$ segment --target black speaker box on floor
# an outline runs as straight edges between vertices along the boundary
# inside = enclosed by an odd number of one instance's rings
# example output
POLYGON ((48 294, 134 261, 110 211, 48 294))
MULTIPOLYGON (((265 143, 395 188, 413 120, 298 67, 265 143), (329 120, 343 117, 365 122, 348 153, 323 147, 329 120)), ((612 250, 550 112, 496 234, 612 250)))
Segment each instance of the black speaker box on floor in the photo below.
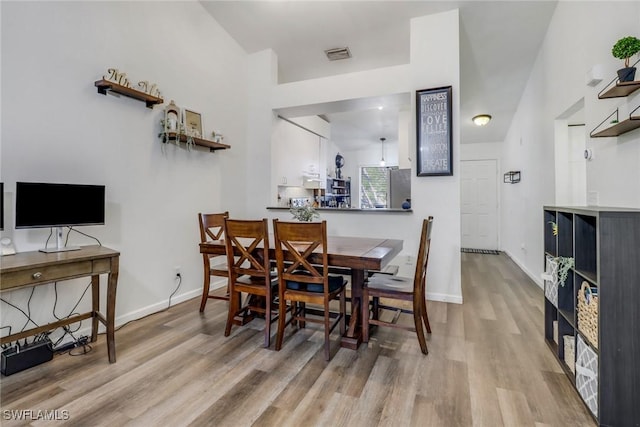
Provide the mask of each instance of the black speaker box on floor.
POLYGON ((37 365, 52 360, 53 357, 52 342, 47 338, 25 346, 16 345, 6 350, 1 353, 1 368, 0 370, 3 375, 8 376, 37 365))

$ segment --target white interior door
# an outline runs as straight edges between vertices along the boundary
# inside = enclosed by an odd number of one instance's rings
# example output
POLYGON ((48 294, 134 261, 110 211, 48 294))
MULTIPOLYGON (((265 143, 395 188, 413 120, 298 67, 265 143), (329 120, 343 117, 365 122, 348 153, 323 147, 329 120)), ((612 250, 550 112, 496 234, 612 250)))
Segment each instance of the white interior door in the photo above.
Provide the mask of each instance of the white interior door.
POLYGON ((498 250, 498 227, 497 178, 497 162, 494 158, 490 160, 479 160, 461 161, 461 246, 465 248, 498 250))

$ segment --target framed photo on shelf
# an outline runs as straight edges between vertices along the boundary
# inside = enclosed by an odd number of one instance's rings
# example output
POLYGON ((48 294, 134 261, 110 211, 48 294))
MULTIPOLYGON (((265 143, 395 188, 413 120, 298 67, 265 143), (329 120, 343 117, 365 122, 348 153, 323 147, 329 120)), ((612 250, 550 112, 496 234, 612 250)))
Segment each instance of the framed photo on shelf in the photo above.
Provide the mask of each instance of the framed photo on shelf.
POLYGON ((203 130, 201 114, 187 109, 184 109, 184 125, 186 134, 193 137, 202 138, 203 136, 203 130))
POLYGON ((416 91, 417 132, 416 136, 417 146, 417 176, 440 176, 453 175, 452 138, 452 86, 435 88, 416 91))

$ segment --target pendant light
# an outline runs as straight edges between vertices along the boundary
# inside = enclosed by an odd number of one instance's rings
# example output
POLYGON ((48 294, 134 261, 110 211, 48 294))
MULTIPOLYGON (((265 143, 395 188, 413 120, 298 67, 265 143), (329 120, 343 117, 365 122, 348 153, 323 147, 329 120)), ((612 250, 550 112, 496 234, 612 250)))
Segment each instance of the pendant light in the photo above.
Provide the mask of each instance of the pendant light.
POLYGON ((384 157, 384 141, 387 139, 383 137, 380 138, 381 144, 381 159, 379 163, 381 167, 384 167, 386 163, 384 157))

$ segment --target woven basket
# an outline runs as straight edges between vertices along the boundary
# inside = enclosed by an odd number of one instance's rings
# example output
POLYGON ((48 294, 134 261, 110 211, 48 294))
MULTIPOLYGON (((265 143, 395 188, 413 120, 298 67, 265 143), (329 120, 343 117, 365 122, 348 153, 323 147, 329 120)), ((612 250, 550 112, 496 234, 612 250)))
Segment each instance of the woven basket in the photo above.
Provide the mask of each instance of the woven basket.
POLYGON ((575 375, 575 336, 565 335, 563 336, 564 348, 564 359, 565 363, 575 375))
POLYGON ((593 295, 591 288, 587 282, 583 281, 577 297, 578 321, 578 329, 588 340, 595 348, 598 348, 598 302, 599 298, 597 295, 593 295))

